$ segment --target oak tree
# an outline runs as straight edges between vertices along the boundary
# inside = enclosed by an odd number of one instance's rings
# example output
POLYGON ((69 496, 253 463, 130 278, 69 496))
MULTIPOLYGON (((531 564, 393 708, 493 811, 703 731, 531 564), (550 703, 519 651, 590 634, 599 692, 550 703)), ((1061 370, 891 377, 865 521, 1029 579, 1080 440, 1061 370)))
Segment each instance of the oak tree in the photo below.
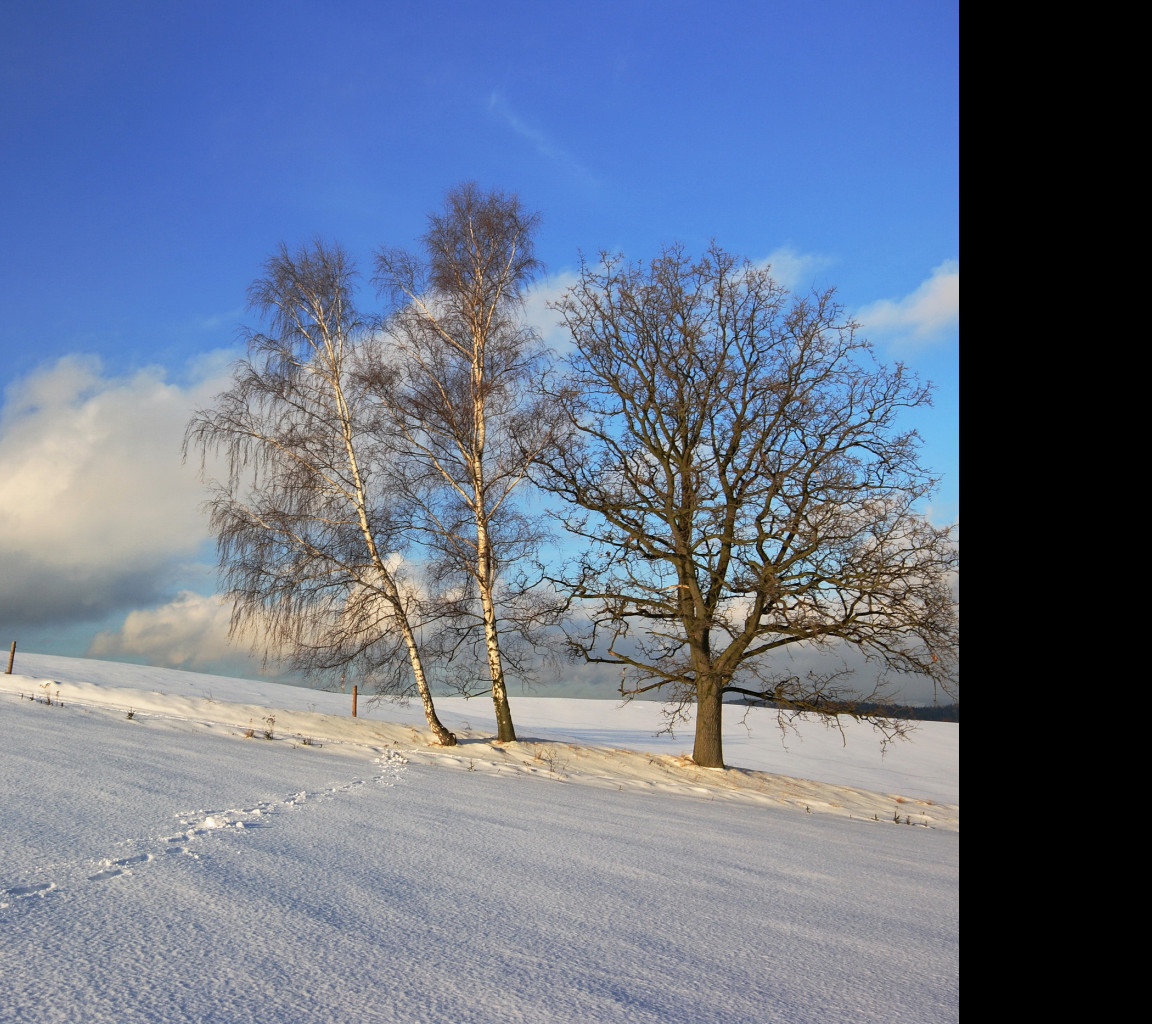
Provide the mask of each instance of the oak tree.
POLYGON ((954 694, 959 624, 951 584, 959 553, 951 528, 933 525, 921 511, 936 482, 921 464, 919 437, 900 424, 900 413, 929 404, 932 390, 899 365, 883 366, 831 293, 794 296, 774 281, 769 272, 713 246, 697 260, 673 246, 645 265, 606 255, 598 265, 583 264, 578 281, 555 306, 575 343, 568 386, 554 397, 563 404, 573 439, 541 462, 541 481, 569 504, 563 523, 580 541, 582 551, 561 579, 588 616, 568 640, 579 657, 621 666, 628 695, 664 688, 676 699, 696 704, 695 762, 722 768, 721 715, 725 693, 755 696, 792 711, 866 715, 832 676, 796 677, 774 657, 798 644, 830 650, 847 644, 888 672, 921 674, 954 694))

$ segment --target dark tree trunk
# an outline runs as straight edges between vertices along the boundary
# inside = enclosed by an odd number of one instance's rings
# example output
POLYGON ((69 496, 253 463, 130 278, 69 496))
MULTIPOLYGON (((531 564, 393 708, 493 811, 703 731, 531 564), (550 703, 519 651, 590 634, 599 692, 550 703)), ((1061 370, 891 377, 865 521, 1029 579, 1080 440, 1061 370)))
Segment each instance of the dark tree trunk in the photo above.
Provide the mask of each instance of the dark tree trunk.
POLYGON ((722 687, 719 680, 707 677, 697 679, 697 693, 696 726, 693 758, 696 764, 702 767, 717 768, 724 768, 722 744, 722 687))

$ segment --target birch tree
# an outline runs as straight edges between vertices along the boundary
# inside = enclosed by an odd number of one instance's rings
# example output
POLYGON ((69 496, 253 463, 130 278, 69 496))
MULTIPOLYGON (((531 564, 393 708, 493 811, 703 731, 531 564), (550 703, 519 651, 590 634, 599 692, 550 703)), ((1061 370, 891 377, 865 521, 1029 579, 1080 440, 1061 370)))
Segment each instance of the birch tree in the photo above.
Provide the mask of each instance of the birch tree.
POLYGON ((460 576, 461 612, 475 616, 482 635, 499 741, 516 739, 507 691, 504 638, 510 628, 528 637, 541 609, 514 608, 517 600, 529 600, 529 587, 513 585, 511 571, 531 556, 539 539, 537 528, 519 505, 530 463, 550 445, 555 421, 532 387, 544 367, 544 352, 538 336, 523 322, 523 293, 541 267, 533 246, 538 217, 525 211, 518 198, 466 184, 448 191, 443 210, 430 216, 419 254, 390 248, 378 251, 376 282, 394 305, 383 327, 391 345, 389 364, 380 372, 391 374, 393 428, 409 472, 409 493, 425 514, 432 545, 439 550, 443 572, 460 576))
POLYGON ((953 694, 957 677, 958 621, 951 585, 958 554, 951 529, 930 524, 920 510, 936 483, 920 462, 918 436, 900 425, 900 413, 930 404, 931 390, 900 366, 882 366, 831 293, 792 296, 762 270, 714 246, 695 261, 674 246, 646 265, 611 257, 581 269, 580 279, 556 306, 575 343, 569 387, 557 394, 576 439, 542 461, 542 482, 570 504, 563 521, 582 551, 560 580, 587 612, 587 627, 568 638, 578 657, 621 667, 628 696, 658 689, 696 707, 695 762, 723 768, 721 721, 724 694, 748 694, 800 712, 863 714, 834 676, 795 677, 777 657, 796 645, 829 649, 847 644, 890 672, 922 675, 953 694))
POLYGON ((315 242, 292 254, 282 245, 249 291, 250 307, 264 320, 265 330, 248 333, 248 356, 237 364, 230 387, 190 421, 184 447, 224 465, 221 479, 207 478, 211 493, 207 506, 217 545, 224 592, 232 603, 231 633, 254 636, 268 659, 286 657, 292 666, 312 674, 342 668, 374 681, 385 692, 402 695, 415 688, 437 742, 453 746, 457 738, 437 718, 421 648, 425 611, 417 581, 407 577, 403 557, 411 533, 405 510, 394 502, 395 451, 374 427, 378 401, 363 372, 375 340, 357 313, 353 299, 355 268, 340 248, 315 242))

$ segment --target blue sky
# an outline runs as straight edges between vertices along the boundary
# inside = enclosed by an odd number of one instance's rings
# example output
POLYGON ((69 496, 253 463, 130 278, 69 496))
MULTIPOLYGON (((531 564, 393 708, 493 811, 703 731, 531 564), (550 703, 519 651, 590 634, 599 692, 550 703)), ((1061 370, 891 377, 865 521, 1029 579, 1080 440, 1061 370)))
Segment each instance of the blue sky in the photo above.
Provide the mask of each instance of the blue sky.
POLYGON ((711 240, 755 260, 771 259, 785 282, 800 289, 835 285, 887 361, 900 359, 939 386, 936 409, 918 418, 928 463, 945 476, 931 515, 942 522, 958 518, 958 5, 954 3, 399 3, 17 2, 8 6, 0 39, 2 289, 0 449, 0 638, 43 653, 94 654, 211 670, 237 667, 223 641, 196 475, 180 464, 179 441, 191 410, 221 388, 245 318, 244 291, 279 241, 295 245, 318 235, 340 241, 366 268, 378 245, 411 246, 448 187, 465 180, 516 193, 543 216, 537 245, 548 268, 536 312, 586 254, 606 249, 645 259, 673 240, 697 252, 711 240))

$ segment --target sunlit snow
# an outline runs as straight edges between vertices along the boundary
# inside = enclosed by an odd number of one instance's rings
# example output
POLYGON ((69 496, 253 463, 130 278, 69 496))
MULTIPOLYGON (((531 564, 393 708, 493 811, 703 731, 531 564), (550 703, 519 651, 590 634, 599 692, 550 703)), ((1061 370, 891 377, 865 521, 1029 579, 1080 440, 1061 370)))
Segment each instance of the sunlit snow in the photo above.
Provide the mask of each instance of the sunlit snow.
POLYGON ((456 748, 431 747, 419 708, 361 702, 353 720, 350 695, 102 662, 18 654, 15 675, 0 675, 0 944, 5 966, 0 1021, 353 1021, 930 1022, 958 1020, 958 726, 928 722, 885 754, 867 726, 830 731, 810 722, 783 736, 770 712, 728 710, 725 739, 728 772, 701 770, 690 763, 691 730, 659 736, 659 705, 517 697, 513 702, 520 742, 493 744, 490 701, 443 700, 440 715, 462 738, 456 748))

